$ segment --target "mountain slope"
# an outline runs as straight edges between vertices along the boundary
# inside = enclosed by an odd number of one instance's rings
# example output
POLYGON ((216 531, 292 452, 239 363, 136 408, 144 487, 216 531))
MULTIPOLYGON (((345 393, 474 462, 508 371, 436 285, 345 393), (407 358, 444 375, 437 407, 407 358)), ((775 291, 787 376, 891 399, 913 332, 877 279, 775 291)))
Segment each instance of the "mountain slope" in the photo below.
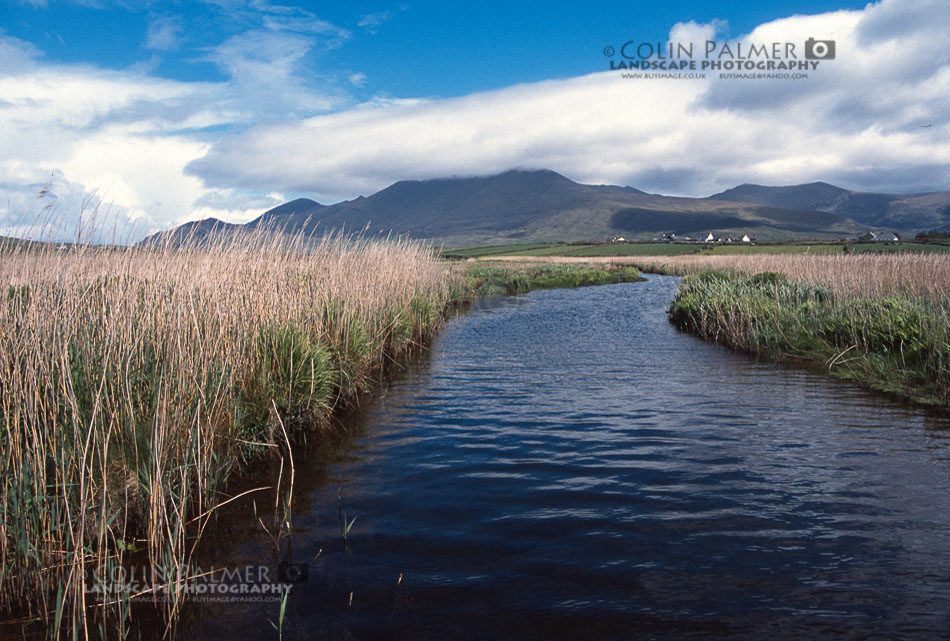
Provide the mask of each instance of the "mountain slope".
POLYGON ((306 198, 299 198, 280 205, 269 210, 259 217, 246 225, 246 227, 251 229, 266 226, 275 222, 279 224, 288 216, 312 215, 327 206, 306 198))
POLYGON ((168 243, 172 245, 177 245, 186 242, 200 242, 215 236, 220 236, 243 231, 244 225, 228 223, 214 218, 209 218, 198 221, 187 222, 172 230, 155 234, 144 239, 140 244, 161 244, 168 243))
POLYGON ((950 229, 950 191, 921 194, 893 194, 850 191, 825 183, 820 182, 793 186, 772 187, 750 184, 744 184, 714 195, 709 198, 786 208, 795 208, 831 212, 849 218, 866 227, 881 227, 904 231, 937 230, 950 229))
POLYGON ((733 188, 709 197, 713 200, 723 200, 764 205, 774 207, 813 210, 831 211, 836 200, 849 192, 844 189, 822 182, 817 182, 804 185, 771 187, 752 184, 743 184, 733 188))
POLYGON ((454 178, 419 181, 400 181, 370 196, 325 207, 302 208, 290 215, 281 215, 273 209, 260 217, 270 222, 285 225, 288 231, 331 229, 345 228, 357 231, 369 225, 374 232, 391 232, 429 238, 481 233, 498 234, 521 228, 553 211, 584 206, 589 203, 591 187, 577 184, 553 171, 509 172, 485 178, 454 178))
POLYGON ((310 233, 343 228, 354 230, 368 228, 371 233, 396 233, 453 244, 531 240, 603 240, 616 235, 648 237, 667 231, 679 234, 750 232, 763 236, 810 235, 838 235, 856 230, 850 222, 838 215, 760 206, 753 204, 651 195, 629 187, 578 184, 554 171, 511 171, 492 176, 412 181, 400 181, 368 197, 278 216, 273 210, 262 217, 272 224, 279 224, 291 232, 303 231, 310 233))
POLYGON ((198 236, 215 231, 229 233, 265 227, 310 234, 342 229, 377 234, 401 234, 451 245, 497 243, 519 240, 605 240, 617 235, 646 239, 667 231, 682 235, 714 234, 723 235, 750 233, 762 238, 806 238, 851 236, 866 230, 870 226, 897 229, 941 229, 948 212, 942 210, 950 192, 906 196, 852 192, 826 183, 781 187, 742 185, 709 198, 684 198, 645 193, 631 187, 579 184, 553 171, 515 170, 492 176, 398 182, 372 195, 326 206, 308 199, 299 199, 274 208, 243 227, 210 220, 192 224, 151 238, 148 243, 176 234, 176 241, 190 233, 198 236), (843 212, 853 212, 859 223, 843 212))

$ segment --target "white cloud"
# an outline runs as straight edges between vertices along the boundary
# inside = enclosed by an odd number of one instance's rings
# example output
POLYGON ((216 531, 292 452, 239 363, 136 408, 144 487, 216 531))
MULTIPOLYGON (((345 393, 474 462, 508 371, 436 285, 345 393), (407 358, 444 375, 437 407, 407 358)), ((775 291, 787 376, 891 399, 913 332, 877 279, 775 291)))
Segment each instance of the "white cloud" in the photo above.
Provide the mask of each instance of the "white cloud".
POLYGON ((146 48, 164 51, 175 50, 179 45, 180 37, 182 30, 181 18, 164 16, 155 16, 150 19, 145 44, 146 48))
POLYGON ((707 23, 697 23, 693 21, 676 23, 671 29, 669 36, 669 42, 686 44, 689 43, 693 44, 696 52, 704 51, 703 46, 706 41, 715 40, 717 36, 727 31, 728 27, 727 21, 717 19, 707 23))
POLYGON ((61 240, 95 242, 124 242, 137 239, 153 227, 147 215, 110 202, 109 196, 87 190, 83 185, 66 179, 62 172, 47 172, 8 161, 0 164, 0 200, 5 206, 0 208, 0 235, 43 240, 61 240))
MULTIPOLYGON (((104 8, 104 0, 65 0, 68 2, 81 6, 99 9, 104 8)), ((50 5, 48 0, 19 0, 20 4, 29 5, 38 8, 46 8, 50 5)), ((131 0, 127 0, 129 3, 131 0)))
POLYGON ((324 36, 324 45, 333 49, 351 36, 347 30, 321 19, 310 11, 297 7, 274 4, 266 0, 201 0, 206 4, 216 7, 220 13, 243 30, 260 27, 273 31, 288 31, 298 33, 324 36))
POLYGON ((392 10, 387 10, 365 15, 358 21, 358 26, 364 28, 371 33, 377 33, 380 27, 386 22, 392 18, 393 14, 392 10))
POLYGON ((317 50, 329 50, 338 47, 350 36, 349 32, 330 23, 303 9, 273 4, 264 0, 241 2, 233 0, 205 0, 219 7, 232 21, 253 25, 234 34, 218 45, 210 48, 204 59, 216 64, 230 77, 225 100, 231 113, 244 113, 244 120, 257 122, 302 117, 343 107, 350 101, 349 96, 325 77, 313 73, 309 68, 313 52, 317 50))
MULTIPOLYGON (((130 233, 133 220, 137 223, 136 237, 190 216, 196 201, 207 191, 199 179, 185 174, 184 167, 209 149, 200 132, 205 128, 234 122, 234 115, 221 108, 226 88, 221 85, 160 80, 130 71, 103 71, 87 67, 34 65, 18 74, 0 76, 0 150, 0 225, 7 229, 32 229, 48 217, 51 223, 38 225, 55 238, 73 238, 80 213, 97 211, 99 223, 110 230, 116 225, 130 233), (35 196, 48 187, 48 192, 38 201, 35 196)), ((227 212, 237 214, 236 205, 227 212)))
MULTIPOLYGON (((188 163, 204 155, 216 130, 302 114, 309 115, 340 106, 347 97, 338 90, 320 90, 321 79, 307 79, 301 61, 314 46, 327 45, 346 34, 304 11, 261 2, 234 3, 234 10, 266 26, 239 32, 209 53, 209 58, 221 66, 230 78, 214 83, 175 81, 153 77, 157 57, 117 72, 85 65, 48 64, 34 45, 0 33, 0 233, 29 230, 32 235, 51 234, 56 238, 74 238, 79 219, 96 210, 101 226, 128 229, 134 220, 137 236, 201 216, 246 220, 279 203, 251 191, 208 188, 197 178, 184 172, 188 163), (208 201, 208 195, 225 191, 229 194, 227 203, 208 201)), ((152 18, 146 44, 155 50, 177 47, 180 23, 174 18, 152 18)))
POLYGON ((358 21, 357 26, 362 28, 372 34, 377 34, 383 25, 393 19, 398 13, 408 9, 408 5, 400 4, 390 9, 363 15, 358 21))
MULTIPOLYGON (((950 15, 945 0, 885 0, 861 10, 791 17, 764 24, 742 38, 744 42, 803 41, 810 37, 837 40, 837 60, 825 62, 805 80, 721 80, 712 74, 705 80, 627 80, 617 71, 515 86, 448 99, 378 97, 353 107, 344 87, 366 82, 363 73, 339 74, 339 85, 311 71, 314 52, 334 47, 350 35, 305 11, 261 1, 210 0, 240 30, 204 55, 223 69, 228 79, 215 83, 172 81, 151 76, 148 64, 122 71, 46 63, 35 46, 0 33, 0 201, 0 230, 31 229, 39 212, 64 212, 58 233, 71 234, 79 211, 101 201, 98 211, 147 231, 185 220, 209 216, 244 222, 284 199, 306 194, 323 202, 369 194, 399 179, 496 173, 510 168, 550 168, 584 182, 628 184, 652 191, 703 196, 744 181, 778 185, 825 179, 848 187, 881 191, 947 188, 950 180, 950 51, 944 46, 950 15), (47 183, 51 192, 35 200, 47 183)), ((687 22, 672 26, 670 40, 720 39, 727 25, 715 20, 707 25, 687 22)))
MULTIPOLYGON (((746 42, 794 41, 802 45, 808 37, 838 39, 837 60, 824 62, 804 80, 721 80, 713 73, 704 80, 628 80, 617 71, 525 85, 444 100, 380 103, 294 122, 257 127, 214 143, 208 155, 189 167, 210 184, 313 192, 325 200, 370 193, 400 179, 490 173, 513 167, 550 168, 582 181, 630 184, 646 189, 702 196, 747 180, 775 185, 826 179, 853 188, 896 190, 946 188, 950 180, 950 78, 950 51, 940 45, 948 7, 933 5, 935 28, 914 23, 915 37, 887 39, 868 27, 895 10, 898 0, 889 0, 859 11, 843 11, 815 16, 796 16, 763 25, 742 40, 746 42)), ((712 37, 726 26, 717 22, 707 25, 684 23, 674 26, 670 39, 712 37)))
POLYGON ((244 223, 254 219, 262 212, 277 206, 290 199, 283 194, 276 192, 261 194, 251 194, 230 189, 207 191, 202 197, 195 201, 194 207, 185 220, 199 220, 207 218, 215 218, 233 223, 244 223))
POLYGON ((315 89, 302 73, 302 61, 314 45, 312 38, 304 34, 259 29, 245 32, 231 37, 212 51, 206 59, 221 66, 232 79, 228 92, 228 100, 236 110, 244 110, 250 119, 267 120, 313 114, 342 106, 348 98, 341 92, 325 85, 320 89, 315 89))
POLYGON ((22 73, 32 68, 35 60, 42 54, 35 46, 27 42, 6 34, 0 28, 0 75, 22 73))

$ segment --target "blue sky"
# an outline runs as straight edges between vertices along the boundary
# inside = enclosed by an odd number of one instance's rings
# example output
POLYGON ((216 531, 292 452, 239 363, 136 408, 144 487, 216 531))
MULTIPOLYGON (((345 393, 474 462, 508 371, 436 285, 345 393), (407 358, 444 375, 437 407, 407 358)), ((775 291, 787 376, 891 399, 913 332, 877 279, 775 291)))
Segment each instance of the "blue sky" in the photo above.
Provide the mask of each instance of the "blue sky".
POLYGON ((240 222, 291 197, 306 196, 329 202, 371 193, 399 179, 490 173, 516 167, 551 168, 579 181, 629 184, 656 192, 701 196, 744 181, 779 185, 823 179, 853 188, 904 192, 945 189, 950 181, 947 114, 950 110, 949 5, 943 0, 882 0, 878 2, 700 2, 310 3, 281 1, 5 0, 0 13, 0 196, 7 205, 0 233, 33 233, 38 212, 53 210, 67 229, 79 210, 91 208, 135 226, 138 234, 207 215, 240 222), (686 80, 625 80, 610 70, 602 48, 630 41, 665 41, 676 40, 731 42, 805 41, 807 37, 838 40, 838 56, 798 80, 725 80, 717 73, 686 80), (50 194, 38 203, 35 195, 48 185, 50 194))
MULTIPOLYGON (((748 32, 761 23, 791 15, 819 13, 845 8, 860 9, 867 3, 821 0, 790 2, 537 2, 287 3, 299 20, 307 13, 329 25, 326 32, 313 34, 323 40, 309 52, 305 64, 314 83, 339 84, 359 100, 381 93, 394 96, 453 96, 520 83, 583 75, 604 69, 600 51, 608 43, 624 42, 632 37, 652 41, 665 40, 673 24, 686 20, 707 23, 715 19, 727 21, 734 35, 748 32), (365 83, 354 89, 346 78, 358 72, 366 75, 365 83)), ((233 36, 263 23, 252 2, 155 1, 131 0, 126 2, 50 0, 6 0, 2 25, 7 34, 34 43, 49 61, 89 64, 116 70, 138 65, 148 66, 156 76, 183 81, 224 81, 228 73, 208 58, 211 50, 233 36), (149 44, 150 29, 154 37, 164 33, 165 41, 149 44)))

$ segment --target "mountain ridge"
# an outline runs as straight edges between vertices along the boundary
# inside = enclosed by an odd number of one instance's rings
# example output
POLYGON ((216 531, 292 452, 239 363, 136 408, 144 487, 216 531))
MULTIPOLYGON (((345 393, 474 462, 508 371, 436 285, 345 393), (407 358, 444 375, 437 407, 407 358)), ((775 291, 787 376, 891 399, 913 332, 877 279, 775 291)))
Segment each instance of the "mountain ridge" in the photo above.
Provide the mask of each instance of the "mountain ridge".
POLYGON ((804 184, 788 186, 766 186, 747 183, 713 195, 708 199, 721 199, 773 206, 794 207, 817 211, 825 211, 845 216, 860 224, 870 227, 882 227, 898 231, 946 230, 950 224, 950 191, 901 194, 855 191, 822 182, 804 184))
POLYGON ((855 235, 871 227, 893 231, 950 230, 950 191, 921 194, 882 194, 852 191, 823 182, 774 187, 746 183, 702 199, 651 194, 630 186, 580 184, 554 171, 514 169, 495 175, 398 181, 369 196, 327 205, 302 197, 271 209, 243 226, 210 219, 192 222, 145 239, 145 243, 201 238, 213 233, 231 233, 273 226, 287 233, 317 234, 337 230, 364 230, 370 234, 396 234, 443 243, 470 244, 540 240, 604 240, 617 236, 645 239, 665 231, 681 235, 711 232, 716 234, 753 233, 762 238, 823 238, 855 235))

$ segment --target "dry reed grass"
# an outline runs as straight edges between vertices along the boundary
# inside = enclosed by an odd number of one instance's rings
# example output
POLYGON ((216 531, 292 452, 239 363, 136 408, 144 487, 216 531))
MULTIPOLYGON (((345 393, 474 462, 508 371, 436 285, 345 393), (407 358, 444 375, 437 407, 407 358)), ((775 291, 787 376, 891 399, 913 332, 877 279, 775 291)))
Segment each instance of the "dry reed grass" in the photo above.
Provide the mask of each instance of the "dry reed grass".
POLYGON ((795 280, 821 285, 840 295, 873 297, 877 296, 896 295, 924 298, 950 298, 950 256, 944 254, 894 253, 848 255, 766 254, 743 255, 638 257, 637 264, 643 269, 683 274, 711 269, 718 270, 727 269, 749 274, 771 271, 785 274, 795 280))
MULTIPOLYGON (((78 639, 92 635, 91 621, 122 632, 129 613, 127 602, 98 609, 82 589, 92 571, 103 577, 122 564, 136 544, 146 549, 149 563, 166 571, 184 563, 212 510, 226 498, 221 489, 231 470, 270 446, 284 444, 270 407, 280 408, 283 420, 305 429, 323 424, 333 408, 357 392, 386 360, 412 344, 438 323, 452 289, 449 271, 426 246, 406 241, 377 242, 336 236, 311 244, 300 239, 261 234, 254 239, 220 239, 207 245, 113 248, 36 246, 11 243, 0 244, 0 540, 0 609, 8 615, 45 621, 54 636, 69 628, 78 639)), ((166 614, 173 619, 179 603, 171 603, 166 614)))
POLYGON ((477 260, 499 262, 540 263, 572 263, 634 265, 642 271, 681 275, 700 271, 729 269, 748 274, 773 271, 785 274, 794 279, 823 285, 840 294, 849 295, 876 296, 891 294, 933 298, 950 298, 950 255, 933 253, 866 253, 849 255, 787 254, 714 255, 631 256, 607 257, 557 257, 537 256, 511 257, 485 257, 477 260))

